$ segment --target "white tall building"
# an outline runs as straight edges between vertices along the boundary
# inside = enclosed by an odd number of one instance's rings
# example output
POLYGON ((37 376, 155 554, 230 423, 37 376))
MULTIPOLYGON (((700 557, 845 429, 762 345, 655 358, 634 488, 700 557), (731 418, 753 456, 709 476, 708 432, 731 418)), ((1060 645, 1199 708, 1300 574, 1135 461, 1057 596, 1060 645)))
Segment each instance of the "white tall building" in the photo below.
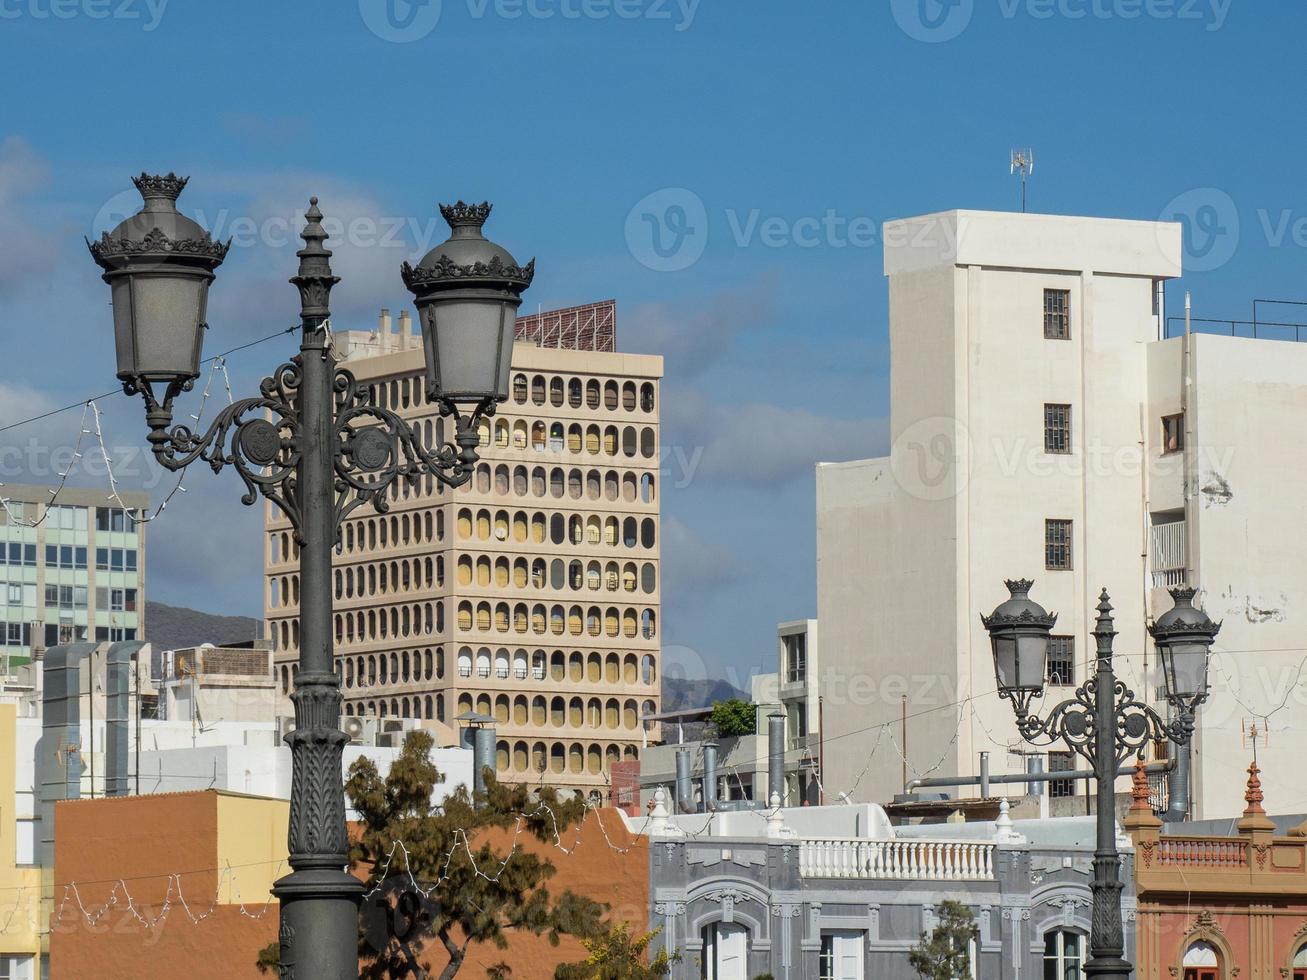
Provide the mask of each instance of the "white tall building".
MULTIPOLYGON (((817 466, 818 616, 822 626, 827 793, 856 787, 855 800, 883 800, 900 791, 904 730, 909 774, 973 774, 979 752, 989 751, 994 772, 1023 770, 1011 706, 997 696, 988 639, 979 619, 1006 597, 1004 578, 1034 578, 1033 598, 1057 614, 1048 706, 1071 695, 1092 663, 1094 611, 1100 588, 1108 587, 1115 607, 1117 674, 1141 696, 1156 704, 1161 681, 1146 623, 1172 605, 1164 587, 1189 582, 1213 620, 1224 620, 1211 675, 1211 701, 1200 710, 1193 776, 1196 818, 1236 815, 1243 806, 1241 781, 1227 777, 1246 766, 1251 751, 1240 729, 1257 715, 1269 716, 1270 742, 1258 746, 1278 795, 1307 806, 1307 786, 1289 785, 1298 728, 1307 720, 1302 617, 1307 605, 1307 523, 1297 516, 1307 461, 1307 346, 1282 340, 1212 335, 1167 338, 1161 283, 1181 273, 1180 225, 1077 217, 955 211, 891 223, 885 227, 891 346, 891 454, 887 458, 817 466)), ((1052 745, 1048 762, 1054 769, 1070 762, 1052 745)))

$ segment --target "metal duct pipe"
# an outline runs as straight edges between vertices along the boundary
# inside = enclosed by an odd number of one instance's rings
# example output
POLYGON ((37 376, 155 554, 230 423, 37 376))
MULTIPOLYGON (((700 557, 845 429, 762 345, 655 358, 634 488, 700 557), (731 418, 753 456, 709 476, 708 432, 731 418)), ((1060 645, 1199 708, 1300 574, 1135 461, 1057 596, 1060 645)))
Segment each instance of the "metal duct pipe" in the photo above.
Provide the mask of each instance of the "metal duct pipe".
POLYGON ((124 796, 129 794, 129 755, 132 672, 137 669, 137 657, 145 641, 125 641, 110 645, 106 657, 106 703, 105 796, 124 796))
POLYGON ((1027 796, 1040 797, 1044 795, 1044 781, 1041 777, 1044 771, 1044 760, 1042 756, 1034 755, 1027 755, 1026 760, 1026 773, 1035 778, 1027 779, 1027 796))
POLYGON ((781 803, 785 803, 786 796, 785 773, 785 715, 778 713, 768 715, 768 786, 766 804, 770 806, 773 795, 778 796, 781 803))
POLYGON ((676 753, 675 759, 676 767, 676 788, 675 799, 677 812, 686 814, 695 812, 691 772, 690 750, 686 748, 679 748, 676 753))
POLYGON ((1174 766, 1168 777, 1168 806, 1166 811, 1158 816, 1166 823, 1181 822, 1188 818, 1191 807, 1190 794, 1190 777, 1192 736, 1191 741, 1177 747, 1174 766))
POLYGON ((704 742, 703 747, 704 768, 702 792, 703 811, 707 813, 715 811, 717 807, 717 755, 718 747, 716 742, 704 742))
POLYGON ((474 791, 478 793, 484 793, 486 786, 484 770, 489 767, 493 772, 495 765, 496 741, 496 729, 490 726, 483 725, 475 729, 473 738, 474 768, 474 791))
MULTIPOLYGON (((988 781, 993 784, 1005 784, 1041 782, 1047 782, 1055 780, 1070 780, 1093 779, 1097 775, 1091 770, 1066 771, 991 775, 988 781)), ((977 776, 958 776, 956 777, 941 777, 921 778, 910 780, 906 789, 907 794, 921 788, 975 786, 981 779, 977 776)), ((1149 763, 1145 767, 1145 772, 1151 774, 1170 772, 1176 767, 1176 760, 1168 760, 1164 762, 1149 763)), ((1131 776, 1136 770, 1132 764, 1118 768, 1117 776, 1131 776)))
POLYGON ((981 799, 988 799, 990 795, 990 784, 989 751, 982 751, 980 754, 980 774, 979 778, 980 792, 981 799))

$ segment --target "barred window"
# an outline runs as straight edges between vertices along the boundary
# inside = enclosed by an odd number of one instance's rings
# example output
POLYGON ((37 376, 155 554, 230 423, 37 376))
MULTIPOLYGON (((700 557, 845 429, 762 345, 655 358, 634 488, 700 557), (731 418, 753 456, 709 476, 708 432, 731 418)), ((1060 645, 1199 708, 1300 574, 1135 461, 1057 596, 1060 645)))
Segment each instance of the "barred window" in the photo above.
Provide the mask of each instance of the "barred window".
POLYGON ((1162 422, 1163 454, 1167 454, 1184 450, 1184 414, 1177 414, 1163 417, 1162 422))
POLYGON ((1048 684, 1056 686, 1074 686, 1075 680, 1074 636, 1050 636, 1049 651, 1047 664, 1048 684))
POLYGON ((1046 339, 1054 339, 1065 340, 1070 339, 1070 291, 1062 289, 1044 289, 1044 335, 1046 339))
POLYGON ((1071 405, 1065 404, 1045 403, 1044 408, 1044 449, 1046 453, 1066 454, 1071 452, 1071 405))
POLYGON ((1047 519, 1045 523, 1046 570, 1072 570, 1072 521, 1063 519, 1047 519))
MULTIPOLYGON (((1075 757, 1072 752, 1048 752, 1048 772, 1066 772, 1073 771, 1075 767, 1074 761, 1075 757)), ((1064 798, 1076 796, 1076 780, 1070 779, 1059 779, 1049 781, 1049 792, 1050 798, 1064 798)))

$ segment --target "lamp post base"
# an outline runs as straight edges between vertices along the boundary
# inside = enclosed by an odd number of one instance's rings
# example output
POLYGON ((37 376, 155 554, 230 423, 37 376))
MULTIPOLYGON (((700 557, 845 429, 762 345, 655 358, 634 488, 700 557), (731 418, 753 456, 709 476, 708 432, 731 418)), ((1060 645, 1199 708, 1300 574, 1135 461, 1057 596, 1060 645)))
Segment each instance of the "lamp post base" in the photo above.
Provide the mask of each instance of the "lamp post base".
POLYGON ((1120 957, 1089 959, 1084 966, 1084 973, 1088 980, 1129 980, 1135 970, 1132 964, 1120 957))
POLYGON ((358 934, 359 910, 364 890, 363 883, 343 870, 315 868, 295 871, 275 883, 272 891, 281 904, 279 940, 281 953, 279 980, 358 980, 358 934))

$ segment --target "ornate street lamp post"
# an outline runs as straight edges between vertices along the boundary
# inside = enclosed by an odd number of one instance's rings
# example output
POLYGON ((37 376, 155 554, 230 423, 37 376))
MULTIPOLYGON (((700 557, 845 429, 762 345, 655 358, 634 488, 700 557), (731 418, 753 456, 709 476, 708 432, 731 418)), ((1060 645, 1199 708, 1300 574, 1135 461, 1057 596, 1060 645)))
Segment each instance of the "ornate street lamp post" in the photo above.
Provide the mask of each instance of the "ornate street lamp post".
POLYGON ((1108 592, 1102 591, 1093 635, 1096 642, 1097 666, 1095 675, 1076 690, 1074 698, 1053 707, 1045 720, 1030 712, 1032 701, 1044 693, 1049 636, 1057 618, 1029 599, 1030 580, 1007 581, 1011 597, 982 620, 990 635, 1000 695, 1013 703, 1021 736, 1030 743, 1044 745, 1060 740, 1089 763, 1096 778, 1097 826, 1089 958, 1084 967, 1087 977, 1105 980, 1128 980, 1134 968, 1124 957, 1125 948, 1121 909, 1120 857, 1115 843, 1115 783, 1119 767, 1132 755, 1138 754, 1149 741, 1186 744, 1194 731, 1193 712, 1206 698, 1206 658, 1219 627, 1192 606, 1193 590, 1172 590, 1177 607, 1162 616, 1151 629, 1163 661, 1167 698, 1180 715, 1169 724, 1114 675, 1113 640, 1116 635, 1108 592))
POLYGON ((415 295, 426 348, 426 394, 454 424, 454 439, 442 446, 424 446, 416 432, 394 412, 375 404, 349 371, 338 367, 330 335, 329 295, 335 283, 316 197, 310 200, 297 274, 289 281, 300 291, 302 336, 299 355, 262 380, 259 397, 243 399, 226 408, 201 435, 173 421, 173 402, 198 378, 208 288, 229 249, 175 209, 187 179, 170 175, 133 178, 145 201, 143 209, 88 247, 111 289, 119 377, 127 394, 143 394, 152 452, 171 471, 203 459, 215 472, 230 464, 245 484, 244 504, 266 497, 288 517, 300 548, 301 644, 294 700, 296 728, 286 739, 292 750, 293 774, 288 842, 292 872, 273 886, 280 903, 281 977, 303 980, 343 980, 357 977, 357 920, 363 885, 345 870, 348 849, 341 767, 346 736, 339 730, 341 699, 332 646, 331 556, 345 516, 367 502, 384 513, 391 485, 430 475, 452 488, 468 481, 477 461, 477 423, 507 397, 515 313, 534 274, 534 260, 523 267, 481 234, 490 204, 441 206, 452 237, 429 252, 415 268, 404 262, 402 279, 415 295))

